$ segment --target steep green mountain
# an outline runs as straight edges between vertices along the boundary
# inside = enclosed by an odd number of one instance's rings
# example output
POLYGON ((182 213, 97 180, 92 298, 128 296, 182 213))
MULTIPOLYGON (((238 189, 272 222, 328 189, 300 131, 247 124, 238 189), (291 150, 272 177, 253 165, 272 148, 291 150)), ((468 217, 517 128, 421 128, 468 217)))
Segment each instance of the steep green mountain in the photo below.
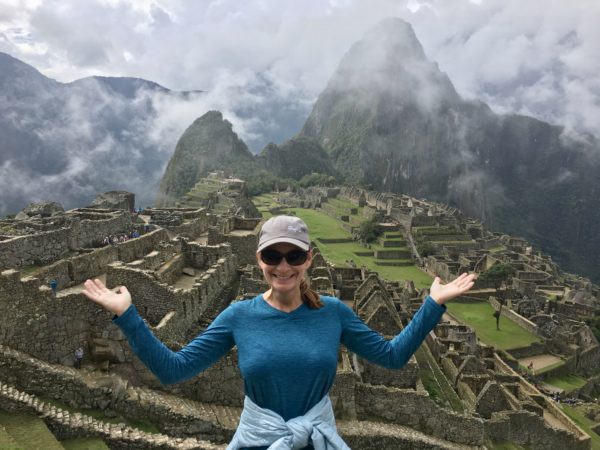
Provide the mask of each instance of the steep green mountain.
POLYGON ((600 144, 592 136, 572 136, 562 128, 529 117, 495 114, 485 103, 463 100, 457 93, 448 77, 432 62, 428 60, 410 25, 400 19, 387 19, 374 28, 350 48, 326 88, 321 93, 300 135, 316 139, 328 152, 336 169, 350 182, 363 184, 377 190, 406 193, 456 205, 469 215, 481 218, 490 228, 522 236, 545 249, 565 268, 600 280, 600 235, 596 232, 600 218, 600 144))
POLYGON ((179 140, 161 181, 156 201, 156 206, 165 206, 174 205, 177 199, 192 189, 194 185, 211 171, 220 170, 236 175, 252 171, 256 166, 253 155, 249 151, 246 145, 233 130, 230 122, 224 119, 221 113, 217 111, 209 111, 195 121, 188 127, 179 140))
POLYGON ((97 193, 117 189, 135 192, 139 203, 146 205, 153 199, 166 162, 165 149, 172 149, 176 141, 175 132, 166 132, 159 127, 166 104, 183 105, 195 94, 174 92, 150 81, 134 78, 90 77, 67 83, 61 83, 47 77, 32 67, 0 51, 0 217, 11 212, 17 212, 32 201, 55 200, 67 208, 87 205, 97 193))
POLYGON ((278 146, 272 143, 265 147, 258 157, 257 162, 265 169, 269 172, 282 178, 288 178, 298 180, 304 176, 313 173, 323 173, 329 175, 333 175, 335 171, 327 153, 323 148, 316 140, 304 137, 297 137, 291 139, 280 146, 278 146))

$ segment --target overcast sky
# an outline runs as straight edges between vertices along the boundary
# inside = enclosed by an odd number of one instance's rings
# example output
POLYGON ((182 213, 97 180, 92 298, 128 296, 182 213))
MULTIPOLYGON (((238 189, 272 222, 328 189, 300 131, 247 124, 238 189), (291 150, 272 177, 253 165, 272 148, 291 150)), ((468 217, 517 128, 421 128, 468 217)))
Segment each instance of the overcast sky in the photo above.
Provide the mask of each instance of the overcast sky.
MULTIPOLYGON (((483 99, 497 112, 517 112, 600 134, 600 2, 596 0, 445 0, 441 1, 399 0, 246 0, 192 0, 85 0, 0 0, 0 49, 34 66, 48 77, 65 82, 91 75, 130 76, 148 79, 175 90, 201 89, 211 91, 213 105, 227 113, 229 102, 236 101, 262 102, 265 92, 249 92, 260 81, 270 83, 269 94, 307 111, 327 82, 345 51, 374 24, 386 17, 402 17, 411 23, 429 58, 439 63, 463 97, 483 99), (234 99, 244 92, 246 99, 234 99)), ((252 131, 242 120, 232 117, 235 126, 243 138, 252 131)))

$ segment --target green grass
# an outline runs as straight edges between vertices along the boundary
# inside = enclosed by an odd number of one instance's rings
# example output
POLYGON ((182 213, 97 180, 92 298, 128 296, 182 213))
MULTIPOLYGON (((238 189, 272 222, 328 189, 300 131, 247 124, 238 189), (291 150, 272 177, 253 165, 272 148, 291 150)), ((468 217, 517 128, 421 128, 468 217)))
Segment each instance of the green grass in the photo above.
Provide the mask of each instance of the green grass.
MULTIPOLYGON (((374 244, 371 249, 366 248, 355 242, 335 244, 325 244, 315 241, 319 238, 351 238, 351 233, 342 227, 342 222, 318 210, 298 208, 287 208, 287 213, 296 215, 305 221, 310 231, 311 240, 317 244, 321 252, 326 259, 335 265, 345 267, 347 260, 353 260, 358 267, 364 266, 376 272, 382 277, 391 281, 413 280, 417 289, 429 287, 433 278, 425 272, 414 266, 376 266, 374 257, 357 256, 354 252, 365 252, 377 249, 384 249, 381 245, 374 244)), ((252 200, 264 217, 271 217, 267 210, 278 205, 273 201, 276 194, 270 193, 255 197, 252 200)), ((354 207, 351 203, 340 200, 336 200, 333 204, 354 207)), ((361 217, 361 221, 367 220, 361 217)), ((396 250, 388 248, 385 250, 396 250)))
MULTIPOLYGON (((287 211, 296 215, 306 222, 310 233, 311 238, 313 241, 317 238, 348 238, 352 236, 349 232, 342 228, 341 222, 331 217, 320 211, 310 209, 292 208, 287 211)), ((357 245, 355 246, 364 250, 364 248, 357 245)))
POLYGON ((523 328, 516 323, 504 316, 500 318, 500 330, 496 330, 496 321, 493 315, 494 310, 490 304, 486 302, 476 303, 466 303, 450 302, 447 306, 450 313, 460 320, 474 328, 479 339, 485 343, 504 350, 528 346, 533 343, 542 341, 538 337, 523 328))
POLYGON ((585 378, 575 375, 566 375, 562 376, 552 377, 545 380, 546 383, 551 385, 562 389, 567 392, 570 392, 574 390, 582 387, 586 384, 587 380, 585 378))
MULTIPOLYGON (((376 248, 368 249, 355 242, 335 244, 324 244, 319 242, 318 246, 324 257, 329 261, 338 266, 346 266, 346 260, 353 260, 358 267, 364 266, 376 272, 382 277, 391 281, 397 281, 412 280, 417 288, 429 287, 433 278, 413 265, 414 266, 376 266, 374 257, 358 256, 354 252, 365 252, 376 248)), ((341 222, 317 210, 295 208, 289 210, 305 221, 309 228, 312 240, 319 238, 335 238, 350 237, 350 233, 341 227, 341 222)))
POLYGON ((43 421, 38 417, 31 415, 17 414, 0 411, 0 423, 15 442, 24 449, 31 450, 65 450, 48 429, 43 421))
POLYGON ((597 423, 587 418, 583 413, 582 413, 575 408, 561 403, 562 410, 579 426, 591 437, 592 450, 600 450, 600 436, 590 429, 597 423))
POLYGON ((80 439, 74 439, 62 441, 60 442, 65 450, 111 450, 101 439, 97 438, 82 438, 80 439))

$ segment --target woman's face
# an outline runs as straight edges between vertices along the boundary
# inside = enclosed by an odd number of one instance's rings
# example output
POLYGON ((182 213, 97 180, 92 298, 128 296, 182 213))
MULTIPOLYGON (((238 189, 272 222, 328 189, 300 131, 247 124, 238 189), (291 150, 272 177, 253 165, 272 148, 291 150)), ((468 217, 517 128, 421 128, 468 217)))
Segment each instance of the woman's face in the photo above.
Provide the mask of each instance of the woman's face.
MULTIPOLYGON (((284 257, 277 265, 270 265, 265 263, 260 256, 260 252, 257 252, 257 260, 260 267, 267 282, 271 287, 272 291, 282 294, 287 294, 299 289, 300 284, 304 277, 306 271, 310 266, 312 262, 312 250, 309 250, 307 259, 302 265, 290 265, 284 257)), ((286 254, 299 248, 294 245, 289 243, 277 243, 263 250, 274 250, 282 254, 286 254)))

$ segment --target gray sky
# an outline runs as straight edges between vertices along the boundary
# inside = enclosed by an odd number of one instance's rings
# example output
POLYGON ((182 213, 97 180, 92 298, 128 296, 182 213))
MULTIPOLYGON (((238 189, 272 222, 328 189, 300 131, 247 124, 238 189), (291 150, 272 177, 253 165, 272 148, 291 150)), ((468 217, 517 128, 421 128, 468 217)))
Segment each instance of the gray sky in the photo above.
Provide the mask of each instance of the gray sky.
POLYGON ((516 112, 600 134, 600 3, 596 0, 446 0, 442 1, 398 0, 246 0, 196 0, 192 1, 142 0, 121 1, 113 0, 0 0, 0 49, 34 66, 48 77, 65 82, 91 75, 130 76, 148 79, 175 90, 201 89, 211 91, 199 104, 166 112, 164 126, 179 132, 178 122, 185 127, 208 109, 220 109, 234 124, 234 128, 242 138, 252 140, 255 127, 251 118, 236 117, 232 105, 259 105, 274 98, 307 113, 350 45, 361 38, 367 29, 385 17, 401 17, 411 23, 429 58, 438 62, 463 97, 484 99, 496 112, 516 112))

